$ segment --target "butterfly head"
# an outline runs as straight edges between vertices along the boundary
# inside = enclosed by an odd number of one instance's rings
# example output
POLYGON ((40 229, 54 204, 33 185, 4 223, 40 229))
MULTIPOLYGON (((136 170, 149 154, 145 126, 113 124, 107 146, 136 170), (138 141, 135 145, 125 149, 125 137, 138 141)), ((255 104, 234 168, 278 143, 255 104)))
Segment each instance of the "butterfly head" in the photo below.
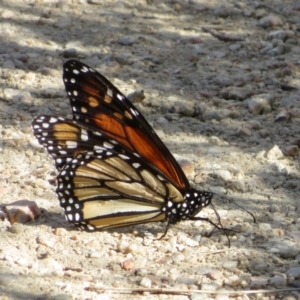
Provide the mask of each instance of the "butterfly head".
POLYGON ((207 192, 203 191, 199 191, 195 189, 190 189, 184 196, 183 201, 177 202, 169 200, 163 210, 165 211, 167 215, 170 220, 170 223, 174 224, 182 220, 187 220, 192 218, 198 214, 203 208, 211 204, 211 200, 214 194, 207 192))

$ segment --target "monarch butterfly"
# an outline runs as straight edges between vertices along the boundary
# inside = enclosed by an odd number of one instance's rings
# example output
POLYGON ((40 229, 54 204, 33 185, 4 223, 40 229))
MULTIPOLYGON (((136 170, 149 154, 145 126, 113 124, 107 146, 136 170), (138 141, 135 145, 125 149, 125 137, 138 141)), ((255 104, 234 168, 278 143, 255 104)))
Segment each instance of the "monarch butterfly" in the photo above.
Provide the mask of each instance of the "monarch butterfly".
POLYGON ((213 193, 197 190, 191 187, 185 175, 176 160, 139 111, 113 84, 102 75, 90 67, 76 60, 68 60, 63 67, 63 79, 72 109, 73 119, 45 115, 36 117, 32 123, 33 132, 39 143, 45 147, 54 160, 58 171, 56 193, 63 208, 68 221, 83 229, 90 231, 167 220, 166 234, 170 224, 174 224, 182 220, 205 220, 220 228, 208 219, 195 216, 204 208, 211 204, 213 193))

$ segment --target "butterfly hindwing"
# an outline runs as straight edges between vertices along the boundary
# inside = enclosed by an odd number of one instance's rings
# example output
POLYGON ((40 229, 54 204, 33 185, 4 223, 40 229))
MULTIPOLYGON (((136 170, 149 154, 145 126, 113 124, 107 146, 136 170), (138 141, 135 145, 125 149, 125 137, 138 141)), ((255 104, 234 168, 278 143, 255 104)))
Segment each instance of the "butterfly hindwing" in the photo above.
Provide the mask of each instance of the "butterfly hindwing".
POLYGON ((106 136, 82 126, 75 121, 60 117, 40 116, 33 121, 34 134, 54 159, 58 168, 62 169, 57 177, 58 183, 56 191, 61 204, 69 221, 84 229, 92 230, 123 226, 163 220, 167 217, 162 208, 166 205, 166 199, 169 198, 179 203, 183 201, 183 197, 180 191, 175 188, 160 171, 145 162, 135 153, 129 151, 120 144, 106 136))
POLYGON ((124 149, 117 148, 113 149, 104 149, 80 154, 63 168, 58 177, 57 195, 69 221, 74 223, 80 227, 89 230, 126 226, 130 225, 163 220, 166 219, 166 214, 163 209, 167 195, 174 197, 181 201, 183 200, 181 193, 170 185, 163 177, 150 167, 144 165, 142 160, 124 149))

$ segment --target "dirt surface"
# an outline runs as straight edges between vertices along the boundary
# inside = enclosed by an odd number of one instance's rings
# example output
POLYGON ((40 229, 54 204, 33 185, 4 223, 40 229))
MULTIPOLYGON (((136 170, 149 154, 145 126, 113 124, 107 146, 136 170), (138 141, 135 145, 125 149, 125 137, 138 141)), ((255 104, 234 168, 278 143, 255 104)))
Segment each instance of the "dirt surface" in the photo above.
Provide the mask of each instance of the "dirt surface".
MULTIPOLYGON (((300 299, 300 211, 299 198, 300 90, 300 4, 298 0, 284 1, 212 1, 188 0, 166 1, 159 0, 115 1, 11 0, 0 2, 0 87, 0 203, 2 207, 17 200, 34 200, 43 213, 38 219, 24 224, 10 224, 2 213, 3 220, 0 224, 0 299, 173 299, 177 300, 228 299, 300 299), (235 205, 230 205, 216 195, 214 203, 224 226, 237 230, 230 234, 231 248, 224 233, 216 231, 211 237, 204 236, 213 229, 210 224, 203 222, 183 222, 172 226, 164 240, 157 239, 164 231, 166 223, 148 224, 90 234, 78 230, 66 222, 55 193, 56 170, 52 161, 38 144, 31 132, 31 119, 40 114, 70 116, 71 112, 62 81, 62 63, 70 58, 76 58, 95 68, 109 79, 125 94, 144 89, 145 99, 135 104, 145 116, 181 164, 191 182, 200 190, 207 190, 225 196, 255 215, 257 222, 253 223, 251 216, 235 205)), ((202 217, 216 218, 214 212, 209 208, 200 213, 202 217)))

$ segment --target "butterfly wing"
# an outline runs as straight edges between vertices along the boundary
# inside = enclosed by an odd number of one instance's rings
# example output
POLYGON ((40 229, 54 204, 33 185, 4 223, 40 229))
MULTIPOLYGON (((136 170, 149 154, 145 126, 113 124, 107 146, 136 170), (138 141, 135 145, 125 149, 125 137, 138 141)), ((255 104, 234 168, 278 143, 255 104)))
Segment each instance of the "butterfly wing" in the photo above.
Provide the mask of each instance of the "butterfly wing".
POLYGON ((57 176, 58 183, 56 191, 60 201, 60 205, 64 208, 68 221, 86 230, 91 230, 126 226, 143 223, 161 221, 166 219, 166 204, 168 199, 178 203, 183 201, 182 193, 171 184, 161 172, 130 151, 114 140, 84 127, 72 120, 47 116, 42 116, 35 119, 33 127, 40 142, 55 159, 56 165, 63 168, 57 176), (75 156, 74 146, 78 150, 75 156))
POLYGON ((104 77, 93 69, 77 61, 71 60, 64 65, 64 80, 73 111, 73 120, 50 116, 40 116, 34 119, 32 123, 33 131, 38 140, 55 160, 56 166, 59 170, 57 192, 61 204, 69 221, 82 228, 91 230, 125 226, 168 219, 170 224, 175 223, 183 219, 191 219, 203 208, 211 203, 212 194, 204 191, 197 191, 191 188, 182 170, 172 155, 144 118, 125 96, 104 77))
POLYGON ((150 166, 144 164, 143 160, 137 157, 123 148, 118 146, 108 149, 104 145, 109 143, 109 141, 103 143, 103 149, 80 154, 71 162, 66 164, 58 176, 58 184, 56 192, 68 220, 83 229, 92 231, 97 229, 101 229, 133 225, 144 223, 161 221, 167 218, 166 211, 163 210, 166 204, 166 198, 174 199, 179 201, 183 200, 182 194, 150 166))
POLYGON ((79 124, 76 121, 60 117, 46 116, 39 116, 33 122, 34 134, 55 160, 57 168, 61 169, 57 177, 58 184, 56 192, 68 220, 83 229, 91 231, 98 229, 127 226, 136 224, 160 221, 168 219, 170 223, 175 223, 183 219, 190 219, 205 206, 209 205, 212 197, 211 193, 197 191, 189 189, 184 194, 169 181, 168 177, 154 166, 148 163, 138 155, 129 150, 114 139, 79 124))
POLYGON ((43 115, 35 118, 32 122, 33 133, 41 145, 45 147, 50 155, 54 159, 57 170, 61 170, 66 163, 71 161, 80 153, 88 151, 92 151, 98 149, 98 146, 101 141, 99 143, 99 138, 101 139, 102 135, 99 131, 89 131, 88 127, 80 125, 73 121, 65 118, 43 115))
POLYGON ((72 107, 73 119, 81 124, 85 124, 91 128, 117 141, 129 150, 136 153, 150 164, 154 166, 168 177, 171 182, 179 189, 183 192, 189 185, 188 181, 182 170, 173 156, 138 110, 115 86, 99 73, 85 64, 75 60, 69 60, 64 65, 64 69, 63 78, 68 96, 72 107))

